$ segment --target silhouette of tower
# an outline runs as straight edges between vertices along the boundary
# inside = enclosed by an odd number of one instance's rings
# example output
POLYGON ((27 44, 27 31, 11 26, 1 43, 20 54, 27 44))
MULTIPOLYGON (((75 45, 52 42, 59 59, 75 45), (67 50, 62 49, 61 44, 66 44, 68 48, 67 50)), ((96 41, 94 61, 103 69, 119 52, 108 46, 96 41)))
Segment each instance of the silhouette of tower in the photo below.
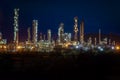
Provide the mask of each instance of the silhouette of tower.
POLYGON ((33 39, 33 43, 36 44, 37 42, 38 37, 37 33, 38 29, 37 30, 38 26, 38 20, 33 20, 33 37, 32 35, 33 39))
POLYGON ((28 34, 28 42, 30 42, 30 37, 31 39, 30 32, 30 26, 27 30, 28 34))
POLYGON ((13 23, 14 27, 14 42, 17 47, 18 43, 19 39, 18 41, 19 37, 19 32, 18 34, 19 29, 18 26, 19 28, 18 21, 19 13, 18 15, 19 9, 14 9, 14 25, 13 23))
POLYGON ((58 29, 58 42, 63 42, 64 30, 63 26, 64 28, 64 24, 62 23, 61 23, 59 28, 58 29))
POLYGON ((111 45, 111 39, 109 39, 109 45, 111 45))
POLYGON ((74 23, 75 21, 74 26, 74 41, 78 41, 78 17, 74 17, 74 23))
POLYGON ((48 33, 47 38, 48 36, 48 41, 51 42, 51 31, 52 30, 48 29, 48 33))
POLYGON ((43 36, 45 42, 46 38, 46 35, 45 34, 43 36))
POLYGON ((96 36, 94 39, 94 44, 96 47, 97 41, 96 36))
POLYGON ((83 44, 84 42, 84 20, 83 17, 80 25, 80 43, 83 44))
POLYGON ((40 40, 42 40, 42 33, 40 33, 40 40))
POLYGON ((0 40, 2 40, 2 33, 0 31, 0 40))
POLYGON ((99 44, 101 44, 101 29, 99 29, 99 44))

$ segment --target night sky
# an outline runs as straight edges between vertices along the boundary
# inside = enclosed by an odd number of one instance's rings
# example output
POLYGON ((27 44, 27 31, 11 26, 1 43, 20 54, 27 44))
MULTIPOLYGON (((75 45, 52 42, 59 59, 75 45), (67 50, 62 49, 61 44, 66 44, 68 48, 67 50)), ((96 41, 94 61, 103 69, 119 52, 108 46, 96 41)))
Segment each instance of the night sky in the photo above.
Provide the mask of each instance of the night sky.
POLYGON ((107 34, 112 33, 116 34, 120 34, 120 4, 119 0, 0 0, 0 32, 4 33, 3 34, 3 38, 7 38, 9 42, 10 41, 13 40, 13 24, 14 8, 18 8, 20 9, 19 14, 19 34, 21 39, 19 40, 22 41, 27 40, 27 28, 30 27, 32 28, 32 21, 33 19, 37 19, 39 24, 38 29, 38 35, 41 31, 44 35, 45 34, 47 33, 47 29, 51 29, 52 33, 53 34, 57 34, 57 31, 60 23, 63 22, 64 24, 64 26, 65 32, 69 32, 73 33, 74 19, 72 19, 76 16, 78 16, 79 20, 79 25, 81 21, 83 16, 85 23, 85 33, 97 33, 99 28, 101 28, 103 33, 107 34))

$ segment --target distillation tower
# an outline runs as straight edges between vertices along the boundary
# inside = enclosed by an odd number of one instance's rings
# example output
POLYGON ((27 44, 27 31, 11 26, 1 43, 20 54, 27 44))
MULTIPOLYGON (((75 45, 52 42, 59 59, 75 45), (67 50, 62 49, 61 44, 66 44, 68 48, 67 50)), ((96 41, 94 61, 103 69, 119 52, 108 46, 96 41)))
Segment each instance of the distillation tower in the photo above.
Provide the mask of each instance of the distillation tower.
POLYGON ((40 33, 40 41, 43 40, 42 37, 42 33, 40 33))
POLYGON ((61 23, 59 28, 58 31, 58 42, 61 42, 59 43, 63 42, 64 31, 64 27, 63 29, 64 25, 65 24, 61 23))
POLYGON ((109 45, 111 45, 111 39, 109 39, 109 45))
POLYGON ((99 29, 99 44, 101 44, 101 29, 99 29))
POLYGON ((19 10, 20 9, 14 9, 14 25, 13 23, 14 27, 14 42, 17 47, 18 43, 19 39, 18 41, 19 37, 19 32, 18 34, 19 29, 18 26, 19 28, 18 23, 19 12, 18 14, 19 10))
POLYGON ((2 33, 0 31, 0 40, 2 40, 2 33))
POLYGON ((80 26, 80 43, 83 44, 84 44, 84 19, 82 19, 80 26))
POLYGON ((31 39, 30 32, 30 26, 27 30, 28 34, 28 42, 30 42, 30 37, 31 39))
POLYGON ((95 36, 94 40, 94 44, 96 47, 97 43, 97 40, 95 36))
POLYGON ((74 25, 74 41, 78 41, 78 17, 74 17, 75 24, 74 25))
POLYGON ((38 34, 37 36, 38 26, 38 20, 33 20, 33 37, 32 35, 33 39, 33 43, 36 44, 37 44, 38 34))
POLYGON ((43 38, 44 42, 46 39, 46 35, 44 33, 43 38))
POLYGON ((51 42, 51 31, 52 30, 48 29, 48 37, 47 35, 48 39, 48 42, 51 42))
POLYGON ((92 38, 90 36, 88 40, 88 45, 91 45, 92 43, 92 38))

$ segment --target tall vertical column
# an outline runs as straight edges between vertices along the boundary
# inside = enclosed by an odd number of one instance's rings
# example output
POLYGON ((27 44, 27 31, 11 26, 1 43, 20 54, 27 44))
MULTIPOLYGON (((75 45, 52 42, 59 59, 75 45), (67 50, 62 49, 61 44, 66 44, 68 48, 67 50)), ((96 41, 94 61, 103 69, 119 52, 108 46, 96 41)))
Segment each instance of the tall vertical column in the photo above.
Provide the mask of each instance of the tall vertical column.
POLYGON ((113 40, 112 45, 115 46, 115 41, 114 42, 113 40))
POLYGON ((48 34, 47 38, 48 36, 48 41, 51 42, 51 31, 52 30, 48 29, 48 34))
POLYGON ((19 13, 18 15, 19 9, 14 9, 14 25, 13 23, 14 27, 14 42, 16 46, 18 45, 19 33, 18 35, 19 27, 18 29, 19 25, 18 27, 18 21, 19 13))
POLYGON ((101 29, 99 29, 99 44, 101 44, 101 29))
POLYGON ((94 39, 95 44, 94 42, 95 47, 96 46, 97 42, 96 36, 94 39))
POLYGON ((80 26, 80 43, 83 44, 84 42, 84 19, 82 19, 80 26))
POLYGON ((61 23, 59 28, 58 29, 58 42, 61 42, 59 43, 63 42, 64 29, 64 27, 63 29, 64 25, 65 24, 61 23))
POLYGON ((27 30, 28 34, 28 42, 30 42, 30 37, 31 39, 30 32, 30 26, 27 30))
POLYGON ((109 39, 109 45, 111 45, 111 39, 109 39))
POLYGON ((89 46, 90 45, 92 44, 92 39, 93 38, 89 37, 88 42, 89 46))
POLYGON ((40 40, 42 40, 42 33, 40 33, 40 40))
POLYGON ((71 41, 71 33, 68 33, 69 40, 67 41, 71 41))
POLYGON ((74 23, 75 21, 74 26, 74 41, 78 41, 78 17, 74 17, 74 23))
POLYGON ((2 40, 2 33, 0 31, 0 40, 2 40))
POLYGON ((33 43, 36 44, 37 42, 38 37, 37 33, 38 29, 38 20, 33 20, 33 43))
POLYGON ((44 33, 43 38, 44 36, 44 42, 46 39, 46 35, 44 33))

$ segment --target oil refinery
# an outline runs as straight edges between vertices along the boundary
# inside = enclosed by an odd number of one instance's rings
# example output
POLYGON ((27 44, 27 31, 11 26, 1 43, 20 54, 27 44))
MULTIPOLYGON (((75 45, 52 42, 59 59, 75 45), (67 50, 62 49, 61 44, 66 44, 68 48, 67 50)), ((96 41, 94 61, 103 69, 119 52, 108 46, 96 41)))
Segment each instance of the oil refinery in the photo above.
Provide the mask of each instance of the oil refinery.
POLYGON ((115 40, 111 40, 110 38, 107 38, 107 35, 103 40, 101 36, 102 36, 101 29, 98 30, 98 38, 89 36, 89 37, 86 42, 85 38, 84 25, 84 19, 83 17, 80 23, 80 28, 78 24, 79 24, 78 17, 74 17, 74 22, 73 31, 74 33, 72 38, 72 33, 65 32, 64 27, 64 23, 60 23, 59 27, 58 28, 57 40, 54 40, 52 37, 52 30, 50 29, 46 30, 47 34, 47 35, 40 33, 39 35, 38 30, 38 20, 34 20, 30 22, 32 22, 32 29, 30 26, 26 31, 28 36, 27 37, 26 41, 22 42, 19 42, 20 38, 19 37, 19 21, 19 9, 14 9, 14 25, 13 23, 14 34, 13 43, 7 43, 7 39, 2 39, 2 33, 0 33, 0 51, 14 52, 23 51, 47 52, 51 52, 56 50, 56 48, 66 50, 75 50, 90 51, 88 50, 96 51, 94 50, 99 51, 109 50, 111 51, 118 50, 120 49, 119 45, 116 44, 115 40), (41 38, 40 39, 40 40, 37 39, 41 38), (31 39, 32 37, 32 41, 31 39))

